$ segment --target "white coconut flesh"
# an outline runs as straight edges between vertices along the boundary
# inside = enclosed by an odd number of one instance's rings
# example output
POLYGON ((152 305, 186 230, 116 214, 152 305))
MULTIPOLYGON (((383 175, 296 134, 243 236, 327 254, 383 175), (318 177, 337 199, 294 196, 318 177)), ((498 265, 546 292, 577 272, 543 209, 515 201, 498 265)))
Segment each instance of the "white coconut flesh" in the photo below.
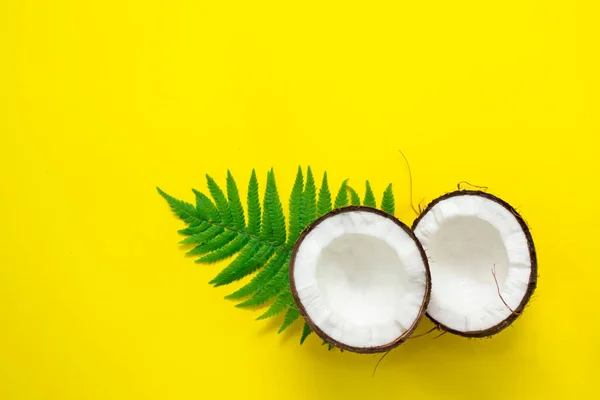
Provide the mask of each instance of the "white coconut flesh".
POLYGON ((428 267, 422 249, 408 228, 404 229, 402 223, 389 215, 362 207, 350 207, 346 209, 337 210, 320 219, 307 230, 297 242, 291 264, 290 277, 295 299, 310 325, 325 339, 341 347, 356 351, 380 351, 388 346, 392 347, 410 333, 424 313, 429 293, 428 267))
POLYGON ((427 312, 430 317, 443 326, 459 333, 478 335, 502 328, 507 319, 516 317, 515 312, 531 294, 530 281, 536 267, 532 255, 532 244, 524 223, 508 205, 490 195, 479 195, 456 192, 429 207, 414 226, 414 231, 428 256, 432 281, 431 297, 427 312))

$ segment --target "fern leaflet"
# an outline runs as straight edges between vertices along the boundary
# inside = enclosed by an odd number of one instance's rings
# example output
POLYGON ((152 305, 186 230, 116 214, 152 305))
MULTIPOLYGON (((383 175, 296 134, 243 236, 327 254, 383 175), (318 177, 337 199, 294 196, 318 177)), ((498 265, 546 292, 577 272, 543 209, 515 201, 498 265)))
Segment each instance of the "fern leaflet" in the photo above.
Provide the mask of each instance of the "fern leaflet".
POLYGON ((271 227, 272 236, 271 237, 273 244, 278 245, 285 243, 286 237, 286 228, 285 219, 281 202, 280 201, 276 186, 274 173, 272 169, 267 176, 267 182, 265 194, 265 201, 264 212, 269 215, 269 220, 271 227))
POLYGON ((168 203, 173 212, 181 219, 185 222, 189 224, 200 224, 203 222, 202 217, 198 215, 197 211, 194 206, 186 202, 176 199, 162 191, 159 187, 157 189, 159 193, 168 203))
POLYGON ((225 245, 233 240, 237 235, 233 232, 229 231, 225 231, 221 228, 222 233, 219 234, 213 238, 204 242, 187 253, 190 255, 199 255, 203 254, 219 249, 225 245))
POLYGON ((216 225, 212 225, 207 229, 199 233, 193 234, 189 236, 185 239, 179 242, 181 244, 203 244, 220 234, 223 233, 224 229, 222 226, 216 225))
POLYGON ((249 242, 250 238, 244 235, 238 235, 237 237, 222 247, 213 251, 213 252, 202 257, 195 262, 198 263, 212 263, 217 262, 232 256, 244 248, 245 245, 249 242))
POLYGON ((292 306, 287 309, 287 310, 283 323, 277 333, 281 333, 295 322, 300 316, 300 312, 293 306, 292 306))
POLYGON ((319 217, 331 211, 332 209, 331 195, 328 184, 327 174, 325 171, 324 173, 318 199, 317 208, 318 215, 319 217))
POLYGON ((262 244, 257 241, 254 247, 248 247, 227 267, 220 272, 214 279, 209 282, 216 287, 231 283, 240 279, 250 274, 262 266, 267 262, 269 257, 273 254, 274 250, 273 246, 266 244, 262 244))
POLYGON ((279 294, 276 299, 265 313, 258 317, 257 320, 260 320, 272 317, 279 314, 287 309, 293 302, 293 298, 289 289, 289 288, 279 294))
POLYGON ((364 205, 367 206, 375 208, 376 206, 376 200, 370 185, 370 183, 367 179, 366 183, 366 187, 365 194, 363 202, 364 205))
POLYGON ((204 221, 197 225, 190 225, 189 227, 182 229, 178 230, 178 234, 179 233, 183 235, 189 236, 200 233, 212 226, 211 224, 205 221, 204 221))
POLYGON ((381 205, 381 209, 386 212, 392 215, 394 215, 395 207, 394 198, 392 188, 392 184, 389 184, 384 192, 382 199, 381 205))
POLYGON ((307 225, 315 220, 317 216, 316 189, 315 182, 310 165, 307 169, 306 185, 304 189, 303 196, 303 216, 301 224, 303 230, 307 225))
POLYGON ((348 186, 348 190, 350 193, 350 204, 355 206, 360 205, 360 198, 358 194, 352 187, 348 186))
MULTIPOLYGON (((244 286, 229 295, 225 296, 225 298, 232 299, 240 299, 253 294, 264 289, 272 280, 282 267, 286 261, 287 252, 281 251, 271 258, 267 265, 258 273, 253 277, 251 281, 244 286)), ((245 305, 240 304, 237 306, 254 306, 259 305, 267 301, 273 297, 269 297, 261 301, 257 299, 252 302, 245 305)))
POLYGON ((259 197, 259 188, 255 170, 252 170, 252 173, 248 187, 247 203, 248 205, 248 223, 247 232, 253 235, 257 235, 260 233, 261 225, 261 209, 259 197))
POLYGON ((204 194, 194 189, 192 189, 196 197, 196 207, 198 214, 202 216, 206 220, 212 222, 221 222, 217 209, 211 200, 204 194))
POLYGON ((227 200, 223 192, 213 179, 208 175, 206 175, 207 183, 210 193, 213 198, 215 202, 220 219, 224 225, 229 225, 231 222, 231 211, 227 200))
POLYGON ((227 174, 227 179, 226 183, 227 189, 227 197, 229 202, 233 224, 234 229, 242 229, 246 226, 245 223, 245 217, 244 212, 239 195, 237 185, 230 171, 228 169, 227 174))
POLYGON ((302 170, 299 166, 294 185, 289 200, 289 230, 288 243, 293 245, 298 237, 302 229, 303 200, 304 180, 302 170))
POLYGON ((340 208, 348 205, 348 196, 347 183, 347 179, 342 182, 342 183, 335 200, 334 207, 335 208, 340 208))
POLYGON ((312 332, 312 330, 308 324, 308 323, 305 322, 303 327, 302 336, 301 334, 300 344, 303 344, 306 339, 312 332))
MULTIPOLYGON (((255 290, 255 294, 249 299, 236 305, 236 307, 248 307, 257 306, 265 303, 279 294, 284 287, 289 284, 288 275, 288 268, 289 254, 286 259, 280 264, 273 264, 270 271, 263 274, 273 275, 268 281, 255 290)), ((264 279, 264 276, 259 279, 264 279)))

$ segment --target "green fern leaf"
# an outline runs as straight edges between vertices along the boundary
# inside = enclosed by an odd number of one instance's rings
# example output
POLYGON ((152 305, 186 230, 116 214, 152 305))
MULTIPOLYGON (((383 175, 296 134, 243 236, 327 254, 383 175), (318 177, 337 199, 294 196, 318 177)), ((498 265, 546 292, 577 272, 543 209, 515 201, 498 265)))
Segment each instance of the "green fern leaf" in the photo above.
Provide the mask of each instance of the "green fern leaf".
MULTIPOLYGON (((265 287, 266 284, 273 278, 274 278, 287 260, 285 256, 289 256, 287 252, 283 251, 278 251, 276 254, 260 272, 247 284, 233 293, 224 297, 230 299, 240 299, 253 294, 265 287)), ((241 307, 260 305, 267 301, 274 296, 268 297, 263 300, 259 298, 253 298, 251 303, 245 305, 241 303, 237 305, 241 307)))
POLYGON ((192 189, 196 197, 196 208, 199 215, 201 215, 202 219, 207 220, 211 222, 221 222, 217 209, 211 200, 207 196, 200 192, 194 189, 192 189))
MULTIPOLYGON (((285 243, 287 234, 284 214, 277 190, 274 172, 273 172, 272 168, 267 175, 267 181, 263 208, 264 210, 264 214, 268 215, 268 220, 271 225, 271 236, 270 238, 273 244, 278 245, 285 243)), ((263 219, 263 226, 265 222, 263 219)))
POLYGON ((273 265, 271 270, 268 274, 272 276, 268 280, 264 279, 266 282, 258 288, 250 299, 236 305, 236 307, 253 307, 261 305, 278 295, 288 284, 289 287, 288 272, 288 262, 290 257, 288 252, 282 262, 278 262, 278 264, 273 265))
POLYGON ((244 248, 240 254, 212 280, 208 283, 215 284, 223 282, 228 281, 234 276, 239 273, 239 270, 243 268, 246 263, 254 257, 263 244, 260 240, 253 238, 244 248))
POLYGON ((335 209, 340 208, 348 205, 348 196, 347 183, 347 179, 342 182, 342 183, 335 200, 334 207, 335 209))
POLYGON ((189 224, 201 224, 203 221, 192 204, 179 200, 169 195, 157 187, 159 194, 166 200, 170 207, 173 212, 181 219, 185 222, 189 224))
POLYGON ((217 236, 197 246, 186 254, 190 255, 202 255, 221 248, 233 240, 236 236, 235 232, 225 231, 217 236))
POLYGON ((372 190, 370 184, 370 183, 367 179, 366 184, 366 189, 364 198, 363 203, 366 206, 376 208, 376 201, 372 190))
MULTIPOLYGON (((181 241, 180 240, 180 244, 204 244, 216 237, 224 232, 224 228, 218 225, 214 225, 203 232, 189 236, 189 237, 181 241)), ((190 252, 187 254, 196 254, 190 252)))
POLYGON ((196 247, 187 254, 194 255, 200 255, 208 253, 217 250, 221 248, 233 240, 237 236, 235 232, 225 231, 211 240, 196 247))
POLYGON ((360 205, 360 198, 358 194, 352 187, 348 186, 348 190, 350 193, 350 204, 355 206, 360 205))
POLYGON ((279 294, 279 295, 267 311, 257 318, 257 320, 261 320, 269 318, 277 315, 289 308, 289 307, 293 302, 293 298, 288 288, 279 294))
POLYGON ((245 245, 249 242, 250 238, 245 235, 239 235, 234 239, 225 245, 221 248, 211 253, 206 255, 195 261, 197 263, 212 263, 217 262, 232 256, 244 248, 245 245))
POLYGON ((328 347, 328 351, 330 351, 334 348, 333 345, 330 344, 323 340, 321 345, 324 346, 322 345, 327 345, 328 347))
MULTIPOLYGON (((179 232, 187 237, 180 243, 198 245, 188 253, 201 256, 196 263, 212 263, 237 255, 210 283, 217 287, 234 282, 258 270, 257 274, 245 285, 226 297, 234 299, 249 298, 235 306, 240 307, 250 307, 259 306, 275 298, 274 303, 257 319, 265 319, 286 312, 283 323, 278 332, 282 332, 301 316, 295 305, 289 286, 289 263, 291 250, 303 229, 318 217, 331 211, 333 207, 338 208, 349 204, 360 205, 361 200, 356 191, 347 185, 347 179, 342 183, 333 204, 326 171, 318 195, 311 168, 307 167, 306 182, 300 166, 289 200, 289 225, 287 227, 272 168, 268 173, 262 205, 260 201, 258 180, 253 169, 248 186, 247 203, 248 216, 247 221, 241 202, 237 185, 230 171, 227 172, 226 196, 213 179, 207 175, 207 185, 212 199, 197 190, 193 190, 196 197, 196 206, 177 199, 156 188, 175 214, 189 225, 179 232)), ((389 213, 394 214, 394 199, 391 184, 384 191, 381 209, 389 213)), ((375 208, 376 202, 368 180, 363 204, 375 208)), ((313 330, 305 323, 302 331, 301 344, 313 330)))
POLYGON ((240 279, 250 274, 263 266, 274 253, 274 249, 272 245, 266 244, 262 244, 258 242, 259 247, 252 251, 255 247, 245 248, 250 250, 244 255, 244 251, 227 267, 220 272, 210 283, 216 287, 231 283, 240 279))
POLYGON ((300 317, 300 312, 295 308, 295 304, 293 304, 293 300, 292 299, 292 303, 288 309, 284 318, 284 319, 283 323, 278 331, 279 335, 281 333, 290 326, 300 317))
POLYGON ((239 192, 235 181, 230 171, 228 169, 227 174, 227 179, 226 183, 227 189, 227 196, 229 203, 232 218, 233 222, 233 228, 237 230, 242 230, 245 226, 245 216, 244 212, 239 195, 239 192))
POLYGON ((294 244, 300 234, 302 221, 301 221, 303 193, 304 185, 304 180, 301 167, 298 167, 298 169, 294 185, 289 200, 289 230, 288 243, 292 245, 294 244))
POLYGON ((322 216, 322 215, 326 214, 332 210, 331 194, 329 189, 327 177, 327 173, 324 172, 322 183, 319 192, 317 207, 318 216, 322 216))
POLYGON ((273 200, 271 196, 267 196, 267 191, 265 188, 265 195, 263 201, 262 226, 261 224, 260 239, 263 241, 268 242, 272 242, 274 235, 273 230, 273 226, 271 222, 271 217, 272 213, 268 211, 273 208, 271 204, 273 200))
POLYGON ((393 215, 395 210, 395 206, 394 197, 392 189, 392 184, 389 184, 384 192, 382 199, 381 208, 384 211, 392 215, 393 215))
POLYGON ((178 233, 188 236, 189 236, 203 232, 207 229, 213 225, 208 222, 201 222, 200 224, 196 225, 192 225, 186 228, 178 230, 178 233))
POLYGON ((232 220, 231 211, 227 200, 223 192, 214 180, 213 178, 208 175, 206 175, 208 189, 215 202, 219 215, 221 220, 224 225, 229 226, 232 220))
POLYGON ((300 344, 302 345, 306 339, 312 332, 312 330, 308 324, 308 323, 305 322, 303 327, 302 336, 301 334, 300 344))
POLYGON ((248 207, 248 222, 247 233, 254 235, 259 235, 261 228, 261 209, 259 197, 259 190, 258 183, 256 175, 255 170, 253 170, 248 187, 247 201, 248 207))
POLYGON ((301 230, 316 219, 317 215, 316 192, 316 188, 314 179, 310 165, 307 169, 306 183, 303 195, 303 200, 302 204, 303 208, 301 227, 301 230))

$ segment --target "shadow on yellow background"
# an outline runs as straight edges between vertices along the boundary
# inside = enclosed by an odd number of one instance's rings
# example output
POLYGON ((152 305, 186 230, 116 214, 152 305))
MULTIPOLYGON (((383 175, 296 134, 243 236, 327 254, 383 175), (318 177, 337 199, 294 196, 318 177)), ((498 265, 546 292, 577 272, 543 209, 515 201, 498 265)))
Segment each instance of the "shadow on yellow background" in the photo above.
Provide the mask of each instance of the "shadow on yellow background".
MULTIPOLYGON (((600 277, 597 255, 599 146, 599 6, 597 1, 417 2, 263 2, 22 0, 0 4, 0 311, 0 399, 193 399, 214 398, 325 399, 368 398, 469 399, 595 398, 600 358, 595 284, 600 277), (299 346, 299 322, 281 336, 275 332, 281 320, 254 322, 260 311, 237 309, 223 298, 232 287, 214 289, 207 284, 220 267, 194 264, 177 244, 180 224, 154 190, 157 185, 176 197, 192 200, 191 188, 204 189, 205 172, 223 182, 228 167, 242 186, 256 167, 263 188, 266 171, 274 166, 282 198, 287 199, 298 165, 311 165, 317 177, 327 170, 333 187, 346 178, 360 186, 369 178, 379 197, 388 182, 394 183, 398 217, 410 225, 414 218, 408 198, 408 178, 398 148, 408 156, 413 167, 415 199, 430 201, 465 180, 490 187, 490 191, 513 204, 530 224, 539 256, 540 283, 530 307, 512 327, 489 340, 468 340, 448 335, 413 339, 390 353, 371 379, 377 358, 327 350, 314 335, 299 346)), ((432 324, 424 320, 417 332, 425 332, 432 324)))

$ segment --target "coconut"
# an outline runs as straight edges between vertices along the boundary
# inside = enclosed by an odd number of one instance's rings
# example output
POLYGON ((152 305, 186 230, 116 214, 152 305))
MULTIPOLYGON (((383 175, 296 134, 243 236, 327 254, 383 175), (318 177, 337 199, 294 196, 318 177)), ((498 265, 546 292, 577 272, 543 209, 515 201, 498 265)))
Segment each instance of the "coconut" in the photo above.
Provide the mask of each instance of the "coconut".
POLYGON ((521 314, 535 289, 537 281, 537 258, 531 234, 523 219, 512 206, 495 196, 481 191, 459 190, 440 197, 432 202, 414 222, 413 229, 424 248, 429 259, 432 281, 431 299, 427 312, 430 319, 442 329, 465 337, 484 337, 496 334, 508 326, 521 314))
POLYGON ((335 210, 321 217, 304 230, 297 241, 293 250, 289 268, 291 291, 299 310, 311 328, 327 343, 345 350, 362 353, 371 353, 387 351, 400 344, 413 332, 426 310, 430 293, 430 274, 426 255, 411 229, 390 214, 369 207, 351 206, 335 210))

